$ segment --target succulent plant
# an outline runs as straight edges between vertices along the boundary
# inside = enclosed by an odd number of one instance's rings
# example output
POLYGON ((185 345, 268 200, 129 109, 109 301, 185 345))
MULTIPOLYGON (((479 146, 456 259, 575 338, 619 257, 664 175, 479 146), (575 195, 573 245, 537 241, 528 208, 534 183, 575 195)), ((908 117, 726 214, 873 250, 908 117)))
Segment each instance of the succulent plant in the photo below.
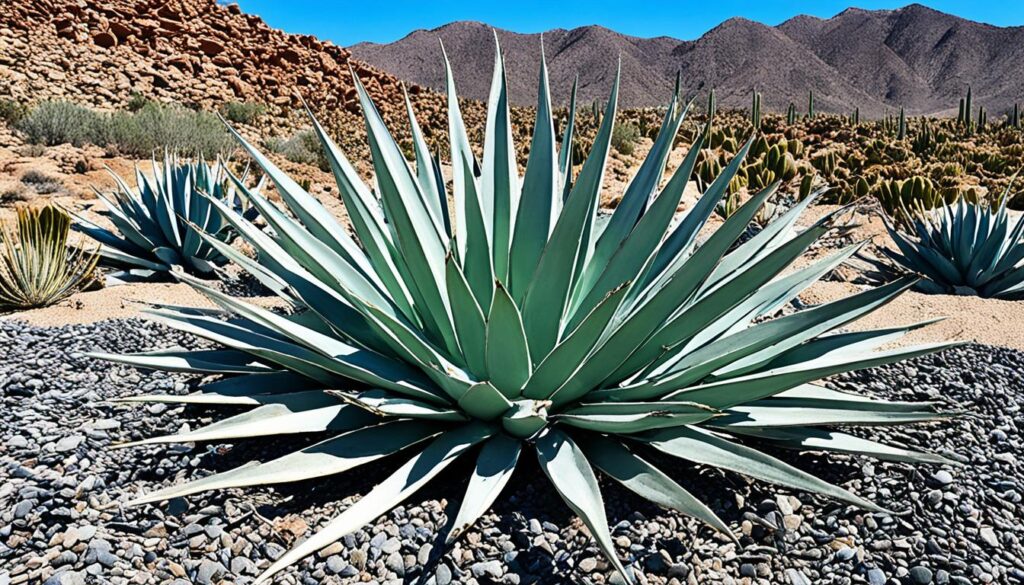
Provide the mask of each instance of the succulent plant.
POLYGON ((921 211, 915 214, 907 232, 888 222, 888 230, 898 250, 885 249, 886 254, 902 268, 925 277, 916 286, 927 292, 947 294, 969 294, 989 298, 1024 299, 1024 220, 1011 218, 1006 210, 1009 188, 997 202, 971 201, 963 197, 929 211, 921 211))
POLYGON ((802 201, 741 245, 736 242, 777 184, 755 194, 699 246, 696 238, 743 162, 749 139, 677 225, 672 221, 704 141, 697 141, 663 187, 658 189, 673 142, 687 109, 674 95, 654 145, 611 215, 598 223, 597 214, 619 92, 617 75, 593 147, 564 201, 561 193, 569 177, 559 168, 546 69, 542 58, 536 122, 524 177, 519 177, 513 153, 504 66, 499 49, 495 59, 482 161, 478 163, 466 136, 450 66, 446 63, 454 199, 453 214, 448 213, 446 185, 415 130, 416 167, 407 163, 358 77, 355 84, 366 122, 378 189, 374 193, 314 119, 354 229, 354 238, 325 208, 239 135, 238 141, 275 184, 287 211, 233 180, 240 194, 259 210, 270 229, 263 232, 215 196, 207 199, 258 253, 254 261, 212 235, 201 234, 205 242, 250 271, 297 310, 285 316, 222 294, 191 277, 182 277, 224 310, 219 313, 161 306, 149 312, 159 321, 220 343, 224 349, 99 356, 148 368, 236 375, 211 383, 194 395, 142 395, 128 400, 251 406, 253 410, 182 434, 144 439, 141 443, 217 441, 328 431, 330 438, 294 453, 143 495, 133 503, 154 502, 211 489, 285 482, 336 474, 402 451, 406 463, 318 532, 276 560, 257 581, 261 581, 381 516, 471 450, 477 460, 447 541, 464 532, 496 500, 523 456, 531 455, 625 580, 633 577, 613 547, 596 473, 603 473, 641 496, 729 533, 728 525, 652 462, 646 453, 659 452, 878 511, 880 507, 746 444, 747 439, 785 447, 871 455, 886 459, 939 462, 941 457, 881 444, 830 428, 837 425, 912 423, 942 418, 929 405, 888 402, 843 393, 812 383, 825 376, 934 352, 948 343, 875 351, 916 325, 853 333, 829 333, 894 298, 913 283, 912 278, 775 319, 763 320, 854 253, 856 245, 790 273, 785 270, 830 228, 834 214, 798 231, 796 220, 814 197, 802 201))
MULTIPOLYGON (((221 242, 231 242, 236 234, 217 211, 211 200, 234 206, 240 204, 234 186, 227 181, 227 168, 222 159, 210 164, 202 160, 184 161, 167 153, 162 166, 153 160, 151 178, 136 167, 135 189, 110 169, 117 188, 108 194, 95 190, 98 196, 105 204, 108 218, 113 224, 116 231, 108 230, 81 216, 76 216, 73 227, 99 242, 101 256, 107 263, 125 269, 114 278, 148 278, 177 269, 193 274, 205 276, 213 275, 216 267, 224 264, 228 259, 200 235, 210 234, 221 242)), ((255 209, 251 208, 244 213, 249 220, 255 217, 255 209)))
POLYGON ((0 310, 33 308, 51 305, 69 296, 91 280, 98 258, 97 252, 67 245, 71 220, 67 213, 53 205, 40 206, 18 206, 15 217, 0 221, 0 310))

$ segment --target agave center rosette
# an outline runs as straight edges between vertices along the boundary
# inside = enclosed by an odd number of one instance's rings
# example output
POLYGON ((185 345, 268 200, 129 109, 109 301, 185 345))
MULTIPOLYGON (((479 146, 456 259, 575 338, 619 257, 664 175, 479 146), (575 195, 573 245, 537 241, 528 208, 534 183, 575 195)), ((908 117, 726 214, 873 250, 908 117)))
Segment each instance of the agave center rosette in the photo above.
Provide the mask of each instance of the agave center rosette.
POLYGON ((778 182, 753 195, 699 246, 697 236, 735 175, 750 145, 749 141, 678 222, 673 222, 708 129, 704 129, 666 181, 661 180, 686 110, 677 87, 650 151, 609 218, 597 218, 618 93, 617 75, 594 145, 577 174, 571 167, 575 88, 560 149, 556 137, 546 67, 541 61, 536 121, 524 177, 517 173, 503 60, 497 50, 481 162, 471 150, 446 57, 453 206, 439 158, 432 157, 406 96, 416 164, 409 164, 356 75, 352 75, 364 113, 376 184, 369 188, 318 122, 312 119, 351 221, 351 231, 240 135, 237 139, 274 184, 286 210, 235 180, 236 187, 269 225, 262 231, 219 200, 208 199, 258 254, 253 260, 205 233, 203 240, 256 276, 295 309, 283 315, 237 300, 193 280, 223 311, 156 307, 153 318, 223 345, 223 349, 161 352, 103 357, 149 368, 230 375, 189 396, 141 396, 129 400, 248 405, 247 412, 186 433, 139 442, 218 441, 296 433, 328 433, 326 440, 289 455, 159 490, 135 501, 151 502, 217 488, 278 483, 336 474, 405 450, 405 463, 372 491, 271 565, 262 580, 385 514, 469 450, 477 461, 449 534, 450 541, 484 513, 506 485, 524 452, 536 457, 555 490, 581 518, 616 569, 633 578, 613 546, 597 478, 598 471, 660 505, 689 514, 728 534, 730 529, 709 508, 644 457, 653 450, 878 511, 877 506, 745 444, 750 438, 790 447, 867 454, 889 459, 941 462, 941 457, 880 444, 829 428, 835 425, 910 423, 940 418, 929 405, 873 400, 812 384, 824 376, 933 352, 948 343, 875 351, 920 324, 852 333, 835 330, 886 303, 913 283, 911 278, 779 318, 764 320, 856 251, 857 245, 793 271, 788 267, 830 226, 831 215, 801 230, 796 222, 811 196, 741 244, 736 242, 778 182))

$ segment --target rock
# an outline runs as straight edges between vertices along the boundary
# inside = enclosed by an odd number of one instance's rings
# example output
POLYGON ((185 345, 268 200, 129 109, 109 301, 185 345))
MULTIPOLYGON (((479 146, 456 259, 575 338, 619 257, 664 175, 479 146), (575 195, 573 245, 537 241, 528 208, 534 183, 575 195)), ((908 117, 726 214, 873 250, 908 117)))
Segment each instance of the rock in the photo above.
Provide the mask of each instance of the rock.
POLYGON ((115 46, 119 43, 117 37, 109 31, 101 31, 92 36, 92 40, 97 45, 104 48, 110 48, 115 46))
POLYGON ((935 485, 944 487, 952 483, 953 479, 951 473, 945 470, 939 470, 930 477, 930 481, 935 485))
POLYGON ((982 540, 989 546, 993 548, 999 548, 999 541, 992 527, 982 527, 979 531, 979 535, 982 540))
POLYGON ((933 574, 929 568, 921 566, 916 566, 910 569, 909 574, 913 583, 917 585, 927 585, 932 582, 933 574))
POLYGON ((887 578, 884 572, 878 568, 868 569, 867 576, 869 585, 885 585, 887 578))

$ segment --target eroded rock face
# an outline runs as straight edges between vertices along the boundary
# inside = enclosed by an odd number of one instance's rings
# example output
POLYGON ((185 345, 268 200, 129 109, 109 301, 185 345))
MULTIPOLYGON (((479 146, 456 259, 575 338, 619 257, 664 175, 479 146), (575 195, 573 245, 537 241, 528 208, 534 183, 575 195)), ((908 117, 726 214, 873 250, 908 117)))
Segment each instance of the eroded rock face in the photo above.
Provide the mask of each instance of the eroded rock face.
MULTIPOLYGON (((0 15, 0 93, 27 104, 58 98, 103 109, 124 107, 134 92, 162 101, 171 101, 212 110, 229 101, 255 101, 289 112, 301 106, 300 95, 320 113, 358 113, 358 105, 349 72, 350 64, 360 76, 387 118, 403 110, 399 80, 361 63, 351 63, 348 50, 310 36, 290 34, 271 28, 257 16, 243 14, 237 5, 221 5, 215 0, 5 0, 0 15)), ((439 110, 441 96, 419 92, 416 101, 428 115, 439 110)))

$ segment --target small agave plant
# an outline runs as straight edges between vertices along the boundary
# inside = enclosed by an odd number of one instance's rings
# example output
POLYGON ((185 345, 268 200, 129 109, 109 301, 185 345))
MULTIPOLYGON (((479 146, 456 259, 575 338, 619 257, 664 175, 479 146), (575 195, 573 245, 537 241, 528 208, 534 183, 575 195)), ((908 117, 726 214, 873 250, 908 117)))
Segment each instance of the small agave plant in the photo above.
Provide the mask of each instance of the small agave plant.
MULTIPOLYGON (((136 167, 136 189, 111 170, 117 188, 108 194, 95 190, 107 209, 107 216, 118 232, 108 230, 80 216, 76 217, 74 228, 99 242, 101 255, 105 262, 126 269, 116 277, 147 278, 177 270, 205 277, 212 276, 216 268, 226 263, 228 259, 199 234, 206 234, 224 243, 229 243, 237 236, 214 206, 214 201, 233 207, 239 202, 234 185, 227 180, 228 170, 221 159, 211 164, 202 160, 186 161, 166 153, 162 166, 153 160, 151 179, 136 167)), ((253 210, 244 214, 247 219, 255 219, 253 210)))
POLYGON ((1008 300, 1024 298, 1024 219, 1010 217, 1007 208, 1009 187, 997 203, 971 202, 962 198, 932 210, 919 210, 910 216, 908 234, 888 221, 886 227, 898 250, 884 249, 885 253, 903 269, 923 276, 916 286, 925 292, 944 294, 968 294, 1008 300))
POLYGON ((259 254, 253 261, 210 234, 200 234, 205 242, 249 271, 295 308, 285 316, 224 295, 194 279, 187 279, 223 309, 223 314, 165 306, 151 309, 154 319, 221 344, 221 349, 98 356, 142 367, 207 374, 231 374, 189 395, 146 395, 126 400, 246 406, 250 411, 195 430, 130 444, 219 441, 323 432, 328 438, 296 452, 143 495, 132 503, 156 502, 209 490, 290 482, 338 474, 402 451, 406 462, 322 529, 272 563, 259 582, 385 514, 463 456, 475 452, 476 464, 447 537, 450 542, 475 522, 499 496, 523 456, 535 457, 556 492, 587 526, 602 551, 627 580, 634 578, 613 546, 597 476, 600 472, 655 503, 688 514, 727 534, 730 529, 713 511, 648 460, 652 451, 834 498, 874 512, 882 508, 748 445, 752 441, 787 447, 869 455, 884 459, 943 462, 939 456, 883 445, 829 427, 911 423, 941 418, 929 405, 874 400, 813 384, 822 377, 921 355, 948 347, 949 343, 877 351, 919 324, 853 333, 835 331, 896 297, 915 281, 908 279, 789 315, 762 320, 852 255, 856 246, 794 271, 786 270, 829 226, 829 217, 800 231, 795 224, 809 197, 735 249, 733 245, 777 185, 756 194, 699 246, 696 238, 742 162, 748 143, 676 226, 672 222, 701 147, 699 139, 663 187, 661 181, 675 136, 687 110, 675 94, 650 152, 607 222, 596 221, 618 94, 617 78, 592 149, 570 188, 571 131, 557 148, 545 64, 540 69, 536 123, 524 177, 517 175, 504 66, 497 52, 481 163, 471 151, 446 57, 454 210, 449 214, 446 185, 407 103, 417 161, 411 167, 357 77, 377 187, 370 189, 316 120, 312 122, 332 167, 355 237, 305 191, 239 135, 238 140, 278 188, 286 212, 235 180, 237 190, 257 208, 271 230, 262 231, 215 197, 207 199, 259 254))
POLYGON ((99 257, 97 252, 68 244, 71 220, 67 213, 54 205, 40 206, 22 206, 16 209, 16 217, 0 221, 0 310, 26 309, 51 305, 66 298, 90 282, 99 257))

